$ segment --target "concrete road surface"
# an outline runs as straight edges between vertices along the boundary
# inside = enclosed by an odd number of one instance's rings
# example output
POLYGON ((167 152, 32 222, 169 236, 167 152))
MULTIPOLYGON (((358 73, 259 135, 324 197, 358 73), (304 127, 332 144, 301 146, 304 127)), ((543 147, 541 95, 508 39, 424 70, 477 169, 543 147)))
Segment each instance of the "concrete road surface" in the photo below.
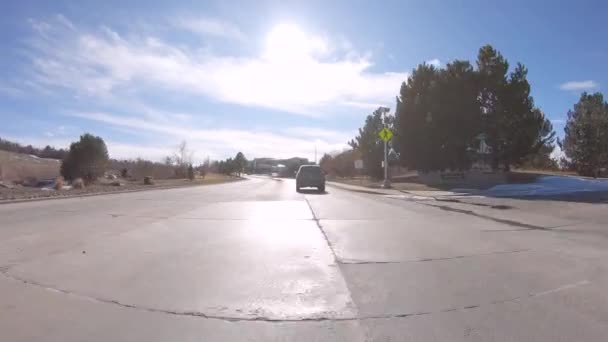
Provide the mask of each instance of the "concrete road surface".
MULTIPOLYGON (((327 193, 296 193, 293 180, 254 179, 221 185, 0 205, 0 340, 5 341, 467 341, 605 341, 608 337, 608 238, 601 218, 552 215, 542 216, 529 211, 501 210, 498 219, 420 200, 352 192, 329 186, 327 193)), ((608 216, 605 205, 580 204, 590 213, 608 216)), ((534 203, 537 213, 543 211, 543 203, 534 203)))

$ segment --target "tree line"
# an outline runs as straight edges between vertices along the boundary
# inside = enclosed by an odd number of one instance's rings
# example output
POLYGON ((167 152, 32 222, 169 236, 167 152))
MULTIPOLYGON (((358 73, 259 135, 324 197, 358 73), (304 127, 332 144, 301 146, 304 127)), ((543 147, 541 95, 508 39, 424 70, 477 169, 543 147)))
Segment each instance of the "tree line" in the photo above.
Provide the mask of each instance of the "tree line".
POLYGON ((142 179, 146 177, 163 179, 174 178, 195 178, 195 171, 191 161, 192 154, 188 149, 186 143, 182 142, 174 156, 167 157, 164 163, 150 161, 139 158, 134 160, 120 160, 110 159, 106 145, 103 138, 86 133, 82 135, 78 141, 72 143, 61 164, 60 173, 65 179, 70 180, 81 178, 86 183, 91 183, 104 176, 109 169, 118 174, 123 178, 142 179))
POLYGON ((212 172, 224 174, 228 175, 235 174, 239 176, 243 173, 247 171, 248 165, 248 161, 245 156, 242 152, 238 152, 234 158, 228 158, 224 160, 215 161, 211 163, 209 167, 212 172))
MULTIPOLYGON (((475 65, 465 60, 455 60, 440 68, 424 63, 417 66, 402 85, 396 100, 395 115, 384 115, 383 107, 368 115, 363 126, 349 145, 360 152, 367 174, 378 178, 382 178, 383 143, 378 137, 378 132, 384 127, 390 128, 395 135, 390 144, 392 162, 421 171, 468 170, 475 163, 482 161, 492 169, 508 171, 514 166, 526 166, 540 168, 558 168, 557 162, 550 157, 555 146, 556 136, 551 123, 535 104, 527 77, 528 69, 519 62, 511 70, 507 59, 489 44, 479 49, 475 65)), ((558 141, 567 157, 560 163, 575 169, 585 175, 595 175, 608 164, 608 107, 601 94, 582 94, 580 101, 568 114, 564 141, 558 141)))
POLYGON ((42 149, 34 147, 31 145, 24 146, 24 145, 4 139, 0 138, 0 150, 31 155, 33 155, 41 158, 62 159, 64 158, 68 151, 65 149, 57 149, 48 145, 42 149))
POLYGON ((175 153, 164 158, 163 162, 156 162, 139 158, 132 160, 124 160, 110 159, 105 141, 100 137, 85 133, 67 149, 57 149, 47 145, 43 150, 29 145, 25 146, 0 138, 0 149, 12 152, 30 154, 43 158, 61 159, 60 173, 65 179, 70 180, 81 178, 87 183, 92 182, 101 177, 110 169, 124 178, 142 178, 146 176, 163 179, 172 178, 187 178, 194 179, 197 174, 203 177, 209 172, 225 174, 235 174, 239 176, 249 168, 249 163, 243 152, 238 152, 235 157, 211 162, 208 157, 201 165, 193 166, 193 151, 189 149, 185 141, 179 144, 175 153))

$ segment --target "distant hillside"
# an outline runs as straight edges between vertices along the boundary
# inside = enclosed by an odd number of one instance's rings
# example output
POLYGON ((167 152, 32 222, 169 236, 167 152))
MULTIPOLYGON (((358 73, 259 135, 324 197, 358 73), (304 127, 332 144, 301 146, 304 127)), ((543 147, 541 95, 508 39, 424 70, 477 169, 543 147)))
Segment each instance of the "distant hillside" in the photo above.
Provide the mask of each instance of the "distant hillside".
POLYGON ((41 158, 62 159, 64 158, 68 151, 67 149, 57 149, 48 145, 43 148, 38 148, 31 145, 24 146, 24 145, 14 142, 0 138, 0 150, 4 151, 24 154, 29 155, 33 155, 41 158))
POLYGON ((0 150, 0 180, 9 181, 22 181, 29 178, 44 179, 50 179, 59 176, 61 161, 57 159, 41 158, 34 155, 10 152, 0 150))

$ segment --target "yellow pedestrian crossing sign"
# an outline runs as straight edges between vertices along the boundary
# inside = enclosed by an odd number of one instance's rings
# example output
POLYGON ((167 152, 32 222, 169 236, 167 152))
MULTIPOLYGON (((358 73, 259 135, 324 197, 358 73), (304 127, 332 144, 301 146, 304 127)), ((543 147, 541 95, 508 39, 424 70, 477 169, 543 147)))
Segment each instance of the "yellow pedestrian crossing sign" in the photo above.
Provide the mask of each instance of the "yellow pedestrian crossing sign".
POLYGON ((393 133, 387 128, 383 128, 378 134, 381 139, 386 142, 388 142, 393 137, 393 133))

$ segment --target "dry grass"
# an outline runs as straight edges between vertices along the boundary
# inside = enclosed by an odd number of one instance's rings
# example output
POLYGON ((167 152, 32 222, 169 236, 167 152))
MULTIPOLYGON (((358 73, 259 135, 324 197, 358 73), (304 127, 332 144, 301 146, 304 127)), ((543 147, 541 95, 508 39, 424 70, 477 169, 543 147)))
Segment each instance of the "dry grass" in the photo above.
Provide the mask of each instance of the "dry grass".
POLYGON ((12 189, 0 188, 0 202, 23 199, 54 197, 64 197, 117 192, 139 190, 146 190, 183 187, 216 184, 241 180, 241 178, 223 175, 213 174, 209 174, 204 178, 196 178, 195 180, 183 179, 171 179, 155 180, 155 185, 144 185, 142 180, 122 180, 122 186, 113 185, 114 181, 100 182, 93 184, 81 189, 73 188, 71 190, 53 191, 46 191, 36 188, 18 186, 12 189))
POLYGON ((543 175, 550 176, 550 175, 557 176, 578 176, 578 174, 574 171, 549 170, 545 170, 525 169, 516 169, 512 171, 515 173, 530 173, 539 175, 543 175))
POLYGON ((112 160, 110 164, 110 170, 114 170, 114 174, 123 174, 122 170, 127 170, 127 174, 134 179, 143 180, 145 176, 150 176, 156 179, 166 179, 175 177, 176 173, 176 167, 171 165, 167 165, 160 163, 139 159, 134 160, 112 160))
POLYGON ((7 181, 19 182, 28 179, 53 179, 59 176, 61 163, 59 160, 39 158, 17 153, 4 151, 0 151, 0 179, 7 181))

